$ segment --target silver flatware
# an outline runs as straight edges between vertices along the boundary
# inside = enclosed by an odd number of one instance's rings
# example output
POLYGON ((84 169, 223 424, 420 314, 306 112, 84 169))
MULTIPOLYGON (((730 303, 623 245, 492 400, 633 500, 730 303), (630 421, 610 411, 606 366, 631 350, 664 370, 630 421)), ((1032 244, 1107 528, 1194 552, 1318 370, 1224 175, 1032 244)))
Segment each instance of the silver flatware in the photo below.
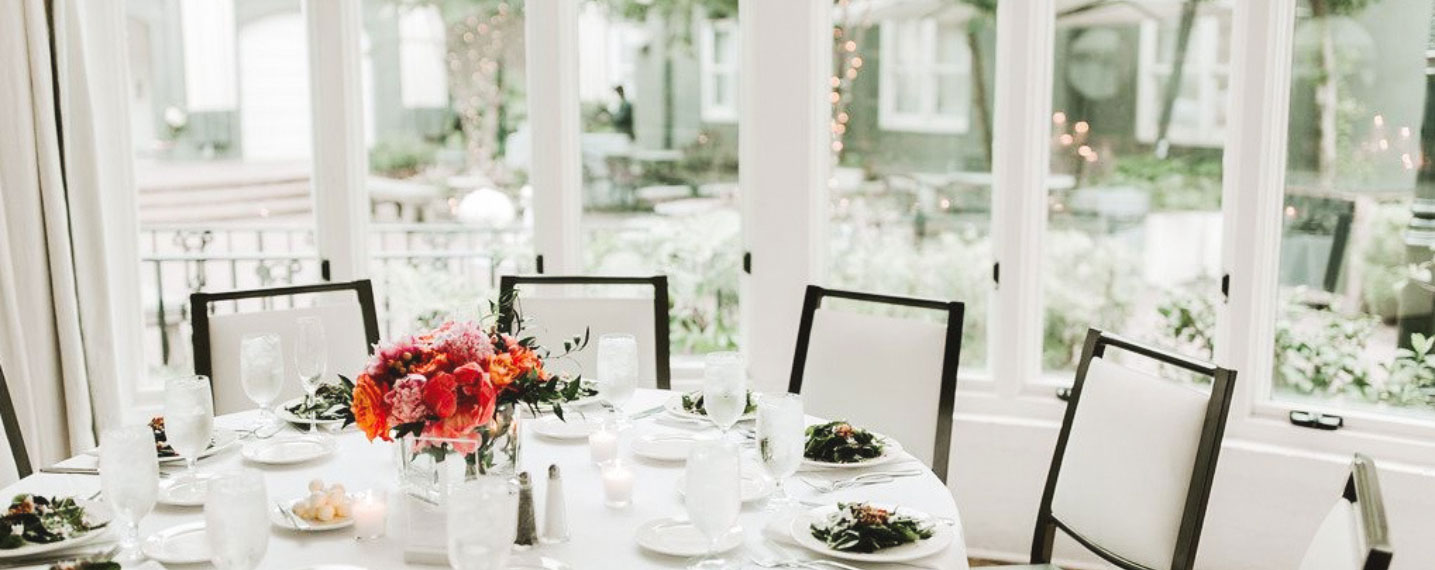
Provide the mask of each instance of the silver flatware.
POLYGON ((913 469, 900 471, 886 471, 866 473, 847 478, 829 482, 814 482, 805 477, 797 477, 797 479, 815 490, 824 493, 829 493, 853 487, 887 483, 891 482, 899 478, 923 475, 923 470, 913 469))
POLYGON ((305 530, 309 528, 308 523, 302 523, 296 515, 291 510, 280 503, 276 502, 275 507, 281 515, 285 517, 293 528, 297 530, 305 530))
POLYGON ((55 466, 39 468, 39 473, 53 474, 88 475, 93 475, 98 476, 100 471, 96 468, 68 467, 55 466))
POLYGON ((657 414, 664 411, 665 407, 661 405, 637 412, 629 416, 629 420, 636 420, 646 418, 657 414))

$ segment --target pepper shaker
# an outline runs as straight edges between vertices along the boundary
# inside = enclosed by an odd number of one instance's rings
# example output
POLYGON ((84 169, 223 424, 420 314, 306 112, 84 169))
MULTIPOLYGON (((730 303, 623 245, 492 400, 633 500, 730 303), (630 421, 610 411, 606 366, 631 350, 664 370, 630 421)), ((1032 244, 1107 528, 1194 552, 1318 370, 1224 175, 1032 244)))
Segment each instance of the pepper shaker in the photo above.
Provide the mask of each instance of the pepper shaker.
POLYGON ((528 472, 523 472, 518 475, 519 487, 518 521, 515 542, 519 550, 525 550, 532 547, 537 541, 536 518, 531 479, 528 472))
POLYGON ((544 529, 542 539, 543 543, 560 543, 568 541, 570 537, 566 516, 566 506, 560 469, 556 464, 551 464, 548 470, 548 481, 546 491, 544 529))

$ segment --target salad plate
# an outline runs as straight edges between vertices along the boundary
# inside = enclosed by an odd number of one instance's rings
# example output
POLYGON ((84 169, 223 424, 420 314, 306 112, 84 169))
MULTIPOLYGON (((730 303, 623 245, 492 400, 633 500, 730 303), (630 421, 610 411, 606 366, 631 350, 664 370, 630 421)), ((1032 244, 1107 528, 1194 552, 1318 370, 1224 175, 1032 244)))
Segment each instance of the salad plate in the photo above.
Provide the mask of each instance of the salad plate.
POLYGON ((210 551, 204 522, 193 522, 164 529, 150 536, 143 541, 141 551, 145 556, 161 563, 177 565, 206 563, 210 561, 210 551))
POLYGON ((5 534, 0 540, 0 560, 24 558, 65 550, 93 542, 104 536, 112 517, 109 507, 101 502, 69 498, 54 498, 20 494, 10 505, 1 519, 5 524, 0 526, 5 534))
MULTIPOLYGON (((672 556, 685 557, 701 556, 709 552, 709 540, 700 530, 689 521, 676 518, 660 518, 645 523, 638 528, 635 539, 639 546, 651 551, 672 556)), ((741 527, 735 526, 719 540, 715 552, 719 553, 728 551, 743 545, 744 535, 741 527)))
POLYGON ((954 541, 955 533, 952 527, 919 510, 891 505, 876 505, 864 503, 841 503, 812 509, 794 516, 790 528, 791 538, 800 546, 820 555, 859 562, 874 563, 907 562, 938 554, 946 550, 954 541), (891 546, 875 546, 871 543, 901 533, 899 527, 929 533, 926 537, 891 546), (850 545, 842 549, 834 548, 833 543, 850 545))
POLYGON ((319 385, 311 402, 307 397, 299 397, 283 402, 276 411, 276 416, 283 421, 302 426, 314 425, 325 428, 339 429, 347 422, 351 422, 352 415, 349 411, 352 403, 353 383, 341 376, 339 382, 327 382, 319 385))
POLYGON ((327 434, 288 434, 262 440, 257 440, 245 445, 242 452, 245 459, 256 463, 274 465, 285 465, 305 462, 330 455, 337 449, 336 438, 327 434))
POLYGON ((802 469, 858 469, 881 465, 900 459, 902 455, 902 447, 896 440, 879 433, 851 426, 845 422, 839 421, 813 425, 807 428, 802 469))
MULTIPOLYGON (((204 459, 226 450, 240 440, 240 433, 235 430, 215 426, 212 431, 210 445, 199 455, 199 459, 204 459)), ((150 421, 150 428, 155 432, 158 460, 160 464, 184 463, 185 459, 174 451, 172 447, 165 440, 163 418, 157 417, 150 421)), ((86 455, 98 457, 100 448, 96 447, 83 452, 86 455)))
POLYGON ((532 430, 537 435, 553 439, 566 440, 585 439, 602 425, 599 420, 579 417, 568 417, 567 421, 561 420, 554 416, 545 416, 535 421, 531 422, 532 430))
MULTIPOLYGON (((665 410, 671 415, 678 418, 706 422, 710 422, 702 405, 702 391, 674 394, 664 405, 665 410)), ((743 414, 739 417, 738 421, 748 421, 756 419, 756 408, 759 395, 749 389, 747 396, 747 404, 743 414)))
POLYGON ((692 435, 684 433, 657 432, 645 434, 634 439, 631 444, 631 450, 636 456, 659 461, 685 462, 697 438, 692 435))

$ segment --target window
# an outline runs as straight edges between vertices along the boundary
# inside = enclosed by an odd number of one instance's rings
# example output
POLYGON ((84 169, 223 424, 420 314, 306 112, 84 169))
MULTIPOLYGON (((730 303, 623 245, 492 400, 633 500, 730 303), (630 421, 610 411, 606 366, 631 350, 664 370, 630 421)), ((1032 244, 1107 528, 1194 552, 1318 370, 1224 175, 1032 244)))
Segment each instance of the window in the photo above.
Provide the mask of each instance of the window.
MULTIPOLYGON (((982 69, 994 70, 994 14, 975 14, 970 21, 939 25, 929 19, 868 25, 860 15, 839 11, 833 32, 832 123, 834 166, 829 186, 829 202, 827 284, 833 287, 877 293, 966 302, 961 365, 969 369, 985 369, 987 357, 987 307, 992 288, 992 185, 989 128, 993 115, 990 76, 974 78, 969 75, 971 50, 965 34, 947 33, 961 26, 976 31, 982 69), (939 113, 948 124, 960 117, 961 129, 892 129, 888 123, 896 116, 919 122, 929 122, 939 113), (965 129, 969 91, 983 92, 972 112, 979 128, 965 129)), ((889 8, 899 11, 923 5, 924 1, 892 2, 889 8)), ((909 311, 913 317, 930 312, 909 311)))
MULTIPOLYGON (((968 130, 971 101, 971 53, 967 35, 957 24, 930 19, 885 21, 881 25, 881 67, 880 124, 883 129, 907 131, 960 133, 968 130)), ((839 51, 852 51, 846 43, 837 47, 839 51)))
POLYGON ((1220 5, 1220 15, 1198 16, 1191 29, 1185 54, 1181 87, 1167 112, 1164 99, 1174 69, 1180 34, 1179 21, 1147 20, 1140 25, 1140 53, 1137 107, 1137 136, 1143 142, 1155 144, 1163 112, 1170 114, 1166 137, 1170 144, 1207 147, 1218 147, 1223 145, 1229 75, 1230 23, 1228 7, 1220 5))
MULTIPOLYGON (((1047 185, 1048 214, 1044 248, 1044 313, 1042 366, 1055 381, 1069 384, 1089 326, 1176 348, 1197 356, 1213 359, 1216 306, 1223 302, 1220 291, 1222 240, 1222 150, 1219 138, 1211 149, 1170 140, 1170 147, 1140 137, 1140 124, 1132 124, 1140 109, 1142 73, 1132 62, 1144 30, 1179 28, 1180 12, 1109 7, 1057 18, 1051 123, 1051 165, 1047 185), (1066 17, 1080 18, 1079 22, 1063 23, 1066 17), (1154 14, 1171 14, 1156 21, 1154 14)), ((1196 27, 1189 32, 1208 41, 1190 41, 1183 57, 1192 62, 1220 60, 1229 29, 1217 26, 1196 27)), ((1200 73, 1185 73, 1179 78, 1176 94, 1198 93, 1208 78, 1200 73)), ((1172 109, 1153 112, 1170 118, 1173 134, 1185 95, 1164 99, 1172 109)), ((1215 116, 1223 115, 1224 97, 1215 97, 1215 116)), ((1155 100, 1160 103, 1169 83, 1160 82, 1155 100)))
POLYGON ((706 122, 737 122, 737 110, 739 42, 736 23, 730 20, 705 21, 701 48, 702 116, 706 122))
POLYGON ((1435 251, 1427 225, 1430 198, 1435 198, 1429 159, 1432 118, 1427 109, 1427 92, 1432 83, 1426 60, 1431 7, 1429 2, 1394 2, 1360 4, 1329 23, 1318 17, 1305 2, 1295 25, 1286 176, 1275 336, 1275 368, 1269 393, 1284 408, 1331 408, 1435 418, 1428 403, 1435 381, 1428 340, 1435 331, 1431 308, 1435 293, 1431 272, 1435 251))

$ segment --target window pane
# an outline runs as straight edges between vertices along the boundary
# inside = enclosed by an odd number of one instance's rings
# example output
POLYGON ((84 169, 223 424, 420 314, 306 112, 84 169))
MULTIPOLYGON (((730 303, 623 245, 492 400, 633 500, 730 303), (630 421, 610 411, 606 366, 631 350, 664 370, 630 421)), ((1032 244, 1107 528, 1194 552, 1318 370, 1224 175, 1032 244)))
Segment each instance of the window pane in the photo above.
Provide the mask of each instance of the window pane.
MULTIPOLYGON (((926 0, 887 2, 867 13, 836 11, 832 84, 837 95, 833 119, 834 168, 830 182, 829 258, 827 284, 835 288, 966 302, 962 366, 971 369, 986 368, 987 307, 992 259, 990 235, 991 201, 990 134, 995 38, 995 13, 975 12, 972 21, 950 23, 956 29, 977 31, 976 53, 967 50, 964 35, 956 49, 949 40, 944 46, 962 58, 977 58, 979 67, 968 60, 946 62, 961 69, 985 70, 968 76, 934 74, 931 68, 882 69, 900 62, 937 61, 939 47, 934 34, 919 33, 930 21, 899 20, 927 7, 926 0), (922 121, 923 133, 883 124, 879 119, 880 109, 932 114, 931 106, 970 115, 972 127, 960 133, 934 121, 922 121), (896 99, 884 103, 883 94, 896 99), (894 82, 883 89, 881 81, 894 82)), ((915 315, 930 312, 892 312, 915 315)))
POLYGON ((584 3, 580 26, 583 181, 582 249, 588 273, 636 275, 668 274, 671 300, 671 341, 676 356, 737 347, 738 277, 741 265, 740 218, 737 188, 737 125, 733 122, 709 123, 704 117, 729 116, 736 106, 735 89, 738 78, 737 12, 708 11, 705 25, 693 24, 691 4, 600 0, 584 3), (703 44, 713 46, 712 61, 729 63, 724 68, 701 64, 703 44), (705 102, 702 85, 713 90, 705 102))
MULTIPOLYGON (((1049 212, 1045 246, 1045 313, 1043 368, 1056 380, 1069 382, 1089 326, 1172 347, 1201 358, 1211 358, 1221 254, 1221 133, 1188 131, 1210 123, 1201 115, 1224 106, 1224 93, 1199 88, 1208 79, 1209 69, 1191 64, 1173 82, 1172 62, 1181 57, 1189 64, 1214 58, 1215 42, 1195 42, 1196 23, 1183 28, 1179 10, 1170 10, 1171 3, 1149 0, 1132 7, 1103 9, 1058 18, 1055 55, 1049 212), (1192 34, 1185 54, 1176 49, 1181 33, 1192 34), (1162 62, 1166 65, 1143 67, 1142 62, 1162 62), (1168 48, 1170 54, 1140 52, 1168 48)), ((1230 18, 1231 1, 1205 3, 1200 18, 1230 18)))
POLYGON ((369 166, 368 189, 372 203, 369 247, 384 334, 393 335, 435 325, 445 317, 476 317, 493 297, 499 274, 533 271, 531 197, 527 185, 530 151, 525 95, 523 2, 488 1, 445 5, 364 0, 363 75, 369 166))
POLYGON ((192 372, 188 301, 190 293, 313 283, 321 280, 314 230, 311 190, 311 122, 306 27, 299 0, 269 2, 265 11, 241 10, 233 0, 202 2, 155 2, 132 0, 125 3, 130 108, 140 223, 139 244, 145 361, 151 373, 141 377, 139 390, 159 390, 166 375, 192 372))
POLYGON ((1390 0, 1360 4, 1336 14, 1321 14, 1313 3, 1301 2, 1295 33, 1284 229, 1280 262, 1280 292, 1273 391, 1277 399, 1400 410, 1430 415, 1426 391, 1435 387, 1435 371, 1424 358, 1432 326, 1432 236, 1429 223, 1435 198, 1427 152, 1432 131, 1426 109, 1429 79, 1426 63, 1432 4, 1425 0, 1390 0))

